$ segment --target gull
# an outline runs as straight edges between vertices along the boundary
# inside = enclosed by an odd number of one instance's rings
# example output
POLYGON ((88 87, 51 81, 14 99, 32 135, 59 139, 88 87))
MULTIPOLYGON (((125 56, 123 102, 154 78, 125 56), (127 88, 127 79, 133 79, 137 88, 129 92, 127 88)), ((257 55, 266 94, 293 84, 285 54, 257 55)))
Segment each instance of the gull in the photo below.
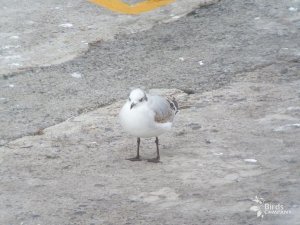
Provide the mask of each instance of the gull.
POLYGON ((130 94, 128 99, 122 108, 119 115, 121 124, 125 131, 131 135, 137 137, 137 153, 136 157, 127 159, 133 161, 141 161, 139 152, 140 144, 140 138, 146 138, 155 137, 155 139, 157 154, 156 158, 150 159, 147 161, 156 163, 160 161, 159 146, 159 141, 158 136, 170 130, 175 116, 178 111, 178 105, 175 99, 176 98, 170 99, 155 95, 146 94, 143 90, 138 88, 139 89, 132 90, 130 94))

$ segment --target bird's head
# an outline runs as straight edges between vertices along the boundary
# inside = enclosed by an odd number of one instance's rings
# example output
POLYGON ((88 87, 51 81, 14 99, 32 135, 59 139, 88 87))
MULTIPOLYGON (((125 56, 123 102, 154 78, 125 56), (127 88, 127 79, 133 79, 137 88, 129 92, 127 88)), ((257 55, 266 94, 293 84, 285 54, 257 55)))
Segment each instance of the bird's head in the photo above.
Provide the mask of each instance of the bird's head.
POLYGON ((147 101, 148 99, 146 93, 142 90, 138 88, 139 89, 136 89, 132 90, 129 96, 128 102, 129 100, 130 104, 130 109, 131 109, 137 105, 142 104, 142 103, 147 101))

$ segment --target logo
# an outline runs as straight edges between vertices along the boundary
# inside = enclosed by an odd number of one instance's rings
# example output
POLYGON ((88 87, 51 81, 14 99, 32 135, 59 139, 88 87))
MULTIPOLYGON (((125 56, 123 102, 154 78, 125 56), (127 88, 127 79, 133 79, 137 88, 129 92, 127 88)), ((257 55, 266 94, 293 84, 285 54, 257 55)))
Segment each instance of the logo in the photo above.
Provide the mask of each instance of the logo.
POLYGON ((164 6, 171 3, 175 1, 176 0, 145 0, 141 2, 132 5, 122 2, 124 1, 118 0, 88 0, 91 2, 105 7, 113 11, 120 12, 126 14, 139 14, 145 12, 147 12, 159 7, 164 6))
POLYGON ((267 215, 286 215, 291 214, 291 210, 287 210, 282 204, 275 204, 270 202, 266 202, 264 199, 257 196, 251 200, 257 204, 251 207, 250 206, 250 210, 256 212, 256 216, 259 218, 263 218, 267 215))

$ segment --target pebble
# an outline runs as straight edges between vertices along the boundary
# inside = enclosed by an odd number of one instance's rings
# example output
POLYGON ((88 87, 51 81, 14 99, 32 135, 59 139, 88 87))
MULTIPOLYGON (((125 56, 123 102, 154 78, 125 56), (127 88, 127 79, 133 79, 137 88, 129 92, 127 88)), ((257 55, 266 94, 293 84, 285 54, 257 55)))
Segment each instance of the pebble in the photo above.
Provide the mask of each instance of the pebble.
POLYGON ((214 155, 219 156, 223 155, 223 153, 213 153, 214 155))
POLYGON ((244 159, 245 162, 256 163, 258 161, 255 159, 244 159))
POLYGON ((66 24, 60 24, 59 27, 69 28, 73 27, 73 24, 69 23, 64 23, 66 24))
POLYGON ((289 11, 294 12, 295 12, 299 9, 294 7, 293 7, 289 7, 289 11))
POLYGON ((76 73, 72 73, 71 76, 78 79, 83 77, 82 76, 80 73, 74 72, 76 73))

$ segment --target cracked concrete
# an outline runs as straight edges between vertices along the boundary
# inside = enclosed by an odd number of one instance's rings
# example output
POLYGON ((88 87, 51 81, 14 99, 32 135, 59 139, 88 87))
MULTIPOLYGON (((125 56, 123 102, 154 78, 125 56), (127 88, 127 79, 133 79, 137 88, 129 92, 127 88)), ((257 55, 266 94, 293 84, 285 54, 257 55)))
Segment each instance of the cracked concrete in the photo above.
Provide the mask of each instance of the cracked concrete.
MULTIPOLYGON (((45 224, 49 225, 86 224, 168 224, 173 225, 180 224, 285 224, 298 225, 300 220, 299 183, 300 68, 299 23, 299 1, 273 1, 253 0, 245 2, 224 0, 216 4, 200 8, 175 21, 155 25, 151 29, 133 34, 124 33, 107 40, 90 44, 88 51, 69 61, 57 65, 32 67, 20 72, 6 71, 0 80, 0 175, 0 224, 45 224), (155 88, 164 95, 176 92, 181 109, 172 132, 161 137, 162 163, 155 165, 145 162, 132 163, 124 159, 135 154, 135 139, 122 132, 117 120, 118 112, 131 87, 139 87, 147 89, 155 88), (266 215, 262 221, 249 208, 256 204, 251 200, 256 196, 262 197, 268 202, 282 205, 292 213, 288 215, 266 215)), ((153 140, 143 140, 141 153, 144 159, 152 157, 155 152, 153 140)))
POLYGON ((5 224, 134 224, 256 224, 259 220, 260 224, 298 224, 300 212, 299 173, 299 165, 300 128, 286 125, 299 124, 300 116, 299 100, 300 96, 299 88, 300 84, 299 80, 290 82, 278 83, 237 82, 217 90, 189 95, 177 90, 155 90, 164 96, 175 95, 182 108, 176 119, 173 131, 160 137, 162 164, 152 164, 145 160, 155 154, 154 139, 142 139, 141 154, 145 161, 132 162, 124 159, 135 154, 136 140, 123 132, 118 122, 118 114, 124 100, 87 113, 46 129, 38 135, 21 138, 11 142, 0 150, 1 193, 0 220, 5 224), (289 215, 266 215, 263 221, 256 218, 256 214, 248 209, 255 204, 251 199, 258 195, 268 202, 278 202, 293 213, 289 215))
POLYGON ((91 44, 88 52, 68 62, 55 66, 36 68, 28 70, 24 72, 11 74, 0 79, 1 91, 1 124, 3 128, 0 133, 1 144, 19 137, 37 132, 38 130, 61 122, 71 117, 125 97, 131 87, 160 88, 168 87, 191 90, 198 92, 217 89, 233 81, 242 74, 246 75, 253 70, 258 72, 263 66, 268 68, 275 73, 259 79, 271 81, 299 79, 299 57, 300 52, 299 41, 299 12, 290 12, 287 8, 300 4, 293 1, 276 1, 272 3, 257 0, 244 3, 237 1, 224 1, 214 5, 203 7, 172 23, 158 25, 150 30, 134 34, 116 36, 114 40, 91 44), (80 74, 81 78, 72 77, 73 72, 80 74))
POLYGON ((97 41, 105 41, 114 39, 114 36, 122 34, 132 34, 149 29, 156 24, 175 20, 201 5, 212 4, 218 0, 179 0, 167 6, 139 15, 127 15, 115 13, 103 7, 93 4, 86 0, 74 0, 70 1, 49 0, 43 1, 43 4, 34 0, 29 0, 23 2, 12 0, 1 3, 0 11, 2 16, 0 23, 1 28, 0 39, 0 76, 40 66, 48 66, 61 63, 72 59, 88 50, 88 44, 97 41))

